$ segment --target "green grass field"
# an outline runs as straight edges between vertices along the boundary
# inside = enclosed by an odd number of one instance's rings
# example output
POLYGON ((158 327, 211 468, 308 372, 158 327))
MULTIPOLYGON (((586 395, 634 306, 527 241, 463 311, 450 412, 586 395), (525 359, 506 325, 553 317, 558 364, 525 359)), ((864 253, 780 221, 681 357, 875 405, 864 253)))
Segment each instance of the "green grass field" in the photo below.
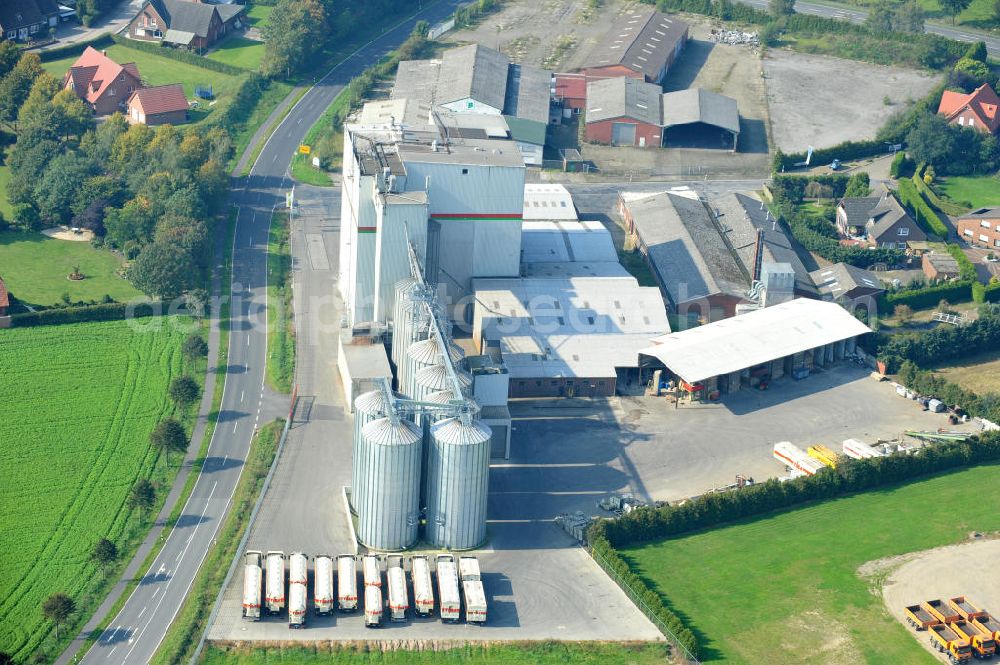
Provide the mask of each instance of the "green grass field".
MULTIPOLYGON (((157 55, 115 44, 107 49, 107 55, 117 63, 135 62, 145 83, 152 86, 174 83, 182 83, 187 97, 193 100, 196 86, 212 86, 216 99, 216 104, 226 103, 230 94, 238 84, 239 77, 207 69, 157 55)), ((55 76, 61 78, 77 58, 76 56, 43 63, 43 67, 55 76)), ((193 121, 201 120, 209 115, 214 105, 210 106, 210 101, 200 100, 200 110, 192 112, 191 117, 193 121)))
POLYGON ((964 540, 972 530, 991 532, 1000 529, 1000 465, 978 467, 904 485, 822 503, 772 516, 661 542, 623 549, 622 553, 641 577, 663 594, 669 606, 688 623, 703 645, 702 662, 781 665, 863 663, 870 665, 929 664, 938 663, 887 611, 872 582, 855 574, 860 564, 884 557, 923 550, 964 540))
POLYGON ((34 305, 50 305, 60 302, 63 294, 68 293, 72 302, 99 300, 106 294, 122 302, 141 295, 130 283, 116 274, 123 260, 108 251, 93 248, 88 242, 78 242, 48 238, 40 233, 8 231, 0 233, 0 274, 11 293, 24 302, 34 305), (77 282, 66 278, 75 265, 87 278, 77 282))
POLYGON ((990 350, 961 360, 956 363, 932 367, 933 370, 947 380, 959 385, 967 390, 979 393, 988 392, 1000 392, 1000 353, 995 350, 990 350))
MULTIPOLYGON (((137 478, 146 477, 161 485, 169 485, 181 461, 180 454, 163 455, 149 446, 148 436, 157 421, 174 412, 166 393, 169 382, 187 368, 180 347, 192 322, 187 318, 142 319, 139 325, 161 325, 157 331, 133 331, 128 321, 74 324, 0 330, 0 354, 4 365, 0 377, 0 403, 4 404, 0 425, 0 525, 0 542, 4 543, 4 564, 0 569, 0 651, 10 652, 17 662, 27 662, 30 654, 48 639, 53 626, 42 618, 40 604, 51 593, 64 592, 76 599, 80 617, 95 610, 101 599, 93 597, 107 582, 88 556, 98 538, 107 537, 123 548, 134 547, 146 527, 127 506, 128 493, 137 478)), ((190 367, 192 375, 204 368, 190 367)))
POLYGON ((994 176, 965 177, 959 176, 951 176, 943 179, 934 186, 939 189, 954 201, 962 201, 970 203, 973 208, 996 206, 1000 206, 1000 177, 994 176))
POLYGON ((257 71, 264 56, 264 43, 238 36, 232 36, 224 41, 219 47, 207 56, 211 59, 252 71, 257 71))
POLYGON ((10 178, 10 168, 5 165, 0 165, 0 213, 9 221, 12 219, 13 209, 7 197, 7 184, 10 178))
MULTIPOLYGON (((998 25, 993 12, 993 0, 973 0, 968 8, 959 13, 956 18, 956 24, 963 24, 984 29, 995 29, 998 25)), ((950 15, 945 12, 938 0, 918 0, 918 4, 923 8, 927 18, 936 20, 950 25, 952 20, 950 15)), ((847 0, 841 3, 834 0, 828 0, 822 4, 847 4, 866 7, 874 6, 877 0, 847 0)))
POLYGON ((270 15, 273 10, 272 6, 259 5, 253 4, 248 6, 246 13, 247 21, 250 25, 255 27, 260 28, 270 15))
POLYGON ((593 643, 527 643, 520 645, 474 646, 435 651, 369 651, 348 647, 330 650, 322 648, 257 649, 230 649, 208 648, 202 663, 206 665, 267 665, 279 663, 283 665, 439 665, 462 664, 499 665, 661 665, 666 662, 664 645, 648 644, 630 645, 593 643))

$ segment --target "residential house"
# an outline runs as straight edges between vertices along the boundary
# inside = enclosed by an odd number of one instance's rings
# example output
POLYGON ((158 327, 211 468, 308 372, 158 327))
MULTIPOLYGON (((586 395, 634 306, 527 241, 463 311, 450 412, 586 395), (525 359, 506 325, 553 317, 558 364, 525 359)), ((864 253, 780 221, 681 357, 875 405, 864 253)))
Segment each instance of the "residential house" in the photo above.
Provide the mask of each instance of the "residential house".
POLYGON ((941 281, 959 278, 960 270, 957 260, 949 254, 945 254, 930 252, 924 254, 921 260, 923 273, 930 280, 941 281))
POLYGON ((118 64, 89 45, 64 76, 63 87, 74 91, 78 97, 90 106, 96 115, 106 115, 123 109, 127 100, 132 93, 142 87, 141 77, 135 63, 118 64))
POLYGON ((585 133, 587 141, 618 146, 657 147, 661 146, 661 133, 662 111, 661 104, 662 90, 660 86, 637 78, 619 77, 593 80, 587 83, 587 103, 585 121, 585 133))
POLYGON ((903 207, 892 193, 884 192, 881 196, 844 198, 838 203, 836 215, 837 227, 841 234, 848 237, 862 237, 872 246, 894 249, 906 249, 909 243, 926 241, 927 236, 903 207))
POLYGON ((137 90, 128 98, 126 118, 132 124, 143 124, 151 126, 166 124, 180 124, 186 122, 188 115, 189 104, 181 84, 170 84, 166 85, 142 88, 137 90))
POLYGON ((618 17, 601 41, 596 44, 589 54, 583 70, 590 79, 612 77, 637 77, 652 83, 660 84, 682 51, 688 39, 688 24, 675 17, 664 14, 651 7, 638 6, 627 10, 618 17))
POLYGON ((971 93, 965 94, 947 90, 943 92, 938 112, 946 118, 949 123, 973 128, 986 133, 997 134, 1000 129, 1000 98, 988 83, 985 83, 971 93))
POLYGON ((1 0, 0 5, 0 37, 11 40, 26 41, 43 37, 47 37, 49 28, 58 25, 61 11, 56 0, 1 0))
POLYGON ((714 321, 735 315, 737 305, 745 302, 750 283, 749 276, 716 220, 715 212, 693 192, 670 191, 648 194, 621 193, 618 208, 625 220, 632 241, 644 256, 662 291, 676 313, 706 321, 714 321))
POLYGON ((818 293, 809 272, 796 252, 786 231, 760 199, 741 193, 732 193, 712 202, 718 224, 751 280, 760 280, 764 264, 788 264, 794 273, 794 297, 817 297, 818 293))
POLYGON ((991 249, 1000 252, 1000 206, 991 208, 980 208, 972 211, 962 216, 957 219, 957 227, 959 235, 970 244, 991 249))
POLYGON ((128 25, 128 34, 131 39, 162 42, 170 45, 188 48, 199 51, 208 48, 230 32, 241 28, 245 9, 244 5, 228 4, 206 4, 189 0, 146 0, 128 25))
POLYGON ((844 303, 862 301, 871 302, 885 291, 885 287, 876 273, 841 262, 836 264, 813 271, 809 274, 822 299, 844 303))

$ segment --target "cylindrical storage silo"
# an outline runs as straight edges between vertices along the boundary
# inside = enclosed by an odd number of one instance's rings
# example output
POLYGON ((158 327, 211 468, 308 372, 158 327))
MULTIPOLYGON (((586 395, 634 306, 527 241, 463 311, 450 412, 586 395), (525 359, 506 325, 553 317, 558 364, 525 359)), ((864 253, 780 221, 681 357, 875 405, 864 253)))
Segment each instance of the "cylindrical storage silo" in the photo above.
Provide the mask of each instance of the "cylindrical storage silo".
POLYGON ((430 429, 427 476, 426 527, 426 539, 434 546, 449 549, 471 549, 485 541, 491 431, 489 427, 474 419, 465 425, 460 418, 449 418, 433 424, 430 429))
POLYGON ((391 356, 394 363, 398 368, 401 359, 407 347, 407 336, 408 312, 412 306, 411 293, 417 282, 414 278, 405 278, 396 282, 394 286, 393 323, 393 336, 391 348, 391 356))
POLYGON ((358 508, 358 538, 366 546, 372 549, 386 551, 398 551, 414 545, 418 534, 422 436, 418 427, 405 419, 394 423, 387 417, 369 422, 362 430, 365 454, 365 491, 358 508))
MULTIPOLYGON (((398 371, 400 390, 406 394, 412 396, 416 393, 415 375, 420 370, 428 366, 440 364, 442 358, 440 345, 437 339, 437 335, 432 335, 426 339, 416 342, 409 347, 398 371)), ((464 356, 464 352, 455 342, 450 342, 447 347, 452 364, 458 363, 464 356)))
MULTIPOLYGON (((414 393, 411 397, 416 400, 421 401, 426 396, 432 393, 452 388, 452 384, 447 367, 441 363, 417 371, 414 376, 414 393)), ((469 373, 456 368, 455 373, 461 389, 466 390, 472 383, 472 378, 469 373)))
POLYGON ((366 477, 364 473, 364 466, 366 459, 362 430, 365 425, 374 420, 385 417, 389 410, 389 406, 386 402, 385 396, 382 390, 376 390, 359 395, 355 400, 355 419, 352 462, 352 480, 350 498, 350 507, 356 514, 360 503, 360 498, 363 494, 366 477))

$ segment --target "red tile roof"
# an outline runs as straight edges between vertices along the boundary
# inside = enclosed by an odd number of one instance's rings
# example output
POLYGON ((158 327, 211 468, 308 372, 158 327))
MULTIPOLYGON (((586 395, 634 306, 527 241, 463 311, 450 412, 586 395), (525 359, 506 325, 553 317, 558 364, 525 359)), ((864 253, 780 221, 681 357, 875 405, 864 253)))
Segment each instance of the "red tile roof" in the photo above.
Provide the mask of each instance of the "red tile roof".
POLYGON ((582 74, 555 74, 555 95, 558 97, 576 99, 586 99, 587 76, 582 74))
POLYGON ((135 63, 128 63, 120 65, 92 47, 88 46, 64 77, 64 87, 71 79, 74 89, 81 98, 91 103, 96 102, 115 81, 125 72, 139 80, 139 73, 135 63))
POLYGON ((9 307, 9 295, 5 284, 1 278, 0 280, 0 309, 9 307))
POLYGON ((996 133, 1000 125, 1000 98, 988 84, 984 84, 971 93, 965 94, 949 91, 944 91, 939 107, 938 113, 951 120, 966 108, 970 109, 990 132, 996 133))
POLYGON ((189 104, 181 84, 169 84, 160 86, 142 88, 134 92, 129 98, 128 103, 129 107, 138 104, 146 116, 189 109, 189 104))

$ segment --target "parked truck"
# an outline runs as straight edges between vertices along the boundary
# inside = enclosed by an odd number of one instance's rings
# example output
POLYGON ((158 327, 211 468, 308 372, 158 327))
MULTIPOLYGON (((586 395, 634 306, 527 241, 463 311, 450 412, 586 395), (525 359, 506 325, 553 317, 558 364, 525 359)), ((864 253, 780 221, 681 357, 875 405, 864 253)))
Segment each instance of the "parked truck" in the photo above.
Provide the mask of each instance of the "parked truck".
POLYGON ((363 555, 362 560, 363 579, 366 586, 382 587, 381 572, 378 557, 374 555, 363 555))
POLYGON ((993 657, 996 649, 996 643, 991 634, 981 630, 973 624, 963 620, 959 620, 949 624, 960 637, 968 641, 971 647, 973 656, 984 659, 989 659, 993 657))
POLYGON ((308 559, 305 554, 297 552, 290 555, 289 560, 288 622, 290 628, 303 628, 306 622, 307 602, 308 567, 308 559))
POLYGON ((486 598, 482 583, 480 569, 478 560, 474 557, 464 556, 459 558, 459 570, 462 587, 466 621, 470 623, 482 624, 486 622, 487 614, 486 598))
POLYGON ((774 445, 773 452, 773 456, 780 462, 792 470, 793 475, 813 475, 825 467, 823 464, 810 456, 792 443, 787 441, 782 441, 774 445))
POLYGON ((847 457, 854 459, 864 459, 878 457, 884 457, 885 453, 876 448, 856 439, 848 439, 843 441, 842 448, 843 454, 847 457))
POLYGON ((254 550, 245 551, 244 562, 244 584, 242 608, 242 617, 247 620, 256 621, 260 620, 261 608, 262 574, 262 552, 254 550))
POLYGON ((972 650, 967 639, 960 636, 955 629, 947 624, 937 624, 929 627, 930 643, 935 649, 946 655, 953 664, 970 661, 972 655, 972 650))
POLYGON ((328 555, 317 555, 314 560, 314 609, 317 615, 328 615, 333 612, 335 603, 333 571, 333 558, 328 555))
POLYGON ((928 609, 919 604, 905 607, 904 614, 906 621, 918 631, 927 630, 930 626, 938 624, 941 621, 931 614, 928 609))
POLYGON ((443 621, 456 622, 460 619, 461 601, 459 587, 458 573, 454 556, 447 554, 438 554, 436 561, 436 567, 438 587, 439 609, 440 616, 443 621))
POLYGON ((434 607, 434 599, 429 558, 424 555, 416 555, 411 558, 411 575, 413 584, 414 600, 414 606, 418 615, 427 616, 433 613, 434 607))
POLYGON ((976 606, 965 596, 958 596, 949 599, 948 603, 961 618, 967 621, 971 621, 974 618, 988 615, 988 612, 980 609, 976 606))
POLYGON ((371 628, 378 627, 381 623, 383 608, 382 592, 380 586, 370 585, 365 585, 364 594, 364 606, 365 626, 371 628))
POLYGON ((357 610, 358 602, 356 559, 353 555, 344 554, 337 556, 337 567, 338 577, 337 581, 338 597, 338 609, 342 612, 352 612, 357 610))
POLYGON ((939 599, 925 601, 924 605, 932 615, 942 623, 949 623, 960 619, 961 617, 959 613, 947 603, 939 599))
POLYGON ((409 607, 409 601, 405 573, 403 567, 403 557, 399 555, 388 555, 386 559, 386 575, 388 586, 388 603, 391 621, 406 621, 406 612, 409 607))
POLYGON ((280 551, 269 551, 266 555, 266 579, 265 602, 268 613, 272 615, 278 614, 285 608, 285 554, 280 551))
POLYGON ((992 635, 994 640, 1000 642, 1000 622, 991 615, 986 613, 972 619, 971 621, 974 625, 985 633, 992 635))
POLYGON ((821 444, 817 444, 807 447, 807 454, 814 459, 831 468, 836 468, 838 455, 832 450, 826 446, 821 444))

